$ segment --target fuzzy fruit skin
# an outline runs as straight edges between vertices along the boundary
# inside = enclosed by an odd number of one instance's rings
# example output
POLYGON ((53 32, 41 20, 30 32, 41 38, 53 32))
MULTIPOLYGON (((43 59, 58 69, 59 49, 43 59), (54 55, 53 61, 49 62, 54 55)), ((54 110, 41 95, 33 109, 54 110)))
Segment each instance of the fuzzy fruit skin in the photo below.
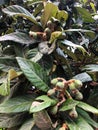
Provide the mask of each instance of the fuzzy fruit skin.
POLYGON ((56 85, 56 86, 60 88, 64 88, 65 84, 64 86, 64 82, 62 82, 58 81, 56 85))
POLYGON ((51 80, 51 84, 53 85, 56 85, 58 81, 58 80, 59 79, 55 78, 51 80))
POLYGON ((55 90, 54 89, 50 89, 47 93, 48 96, 50 96, 54 94, 55 94, 55 90))
POLYGON ((83 96, 81 92, 77 91, 75 95, 75 99, 80 100, 84 99, 83 98, 83 96))
POLYGON ((77 118, 78 116, 78 114, 75 108, 74 108, 70 111, 69 116, 73 118, 77 118))
POLYGON ((74 82, 70 82, 72 83, 68 84, 70 90, 75 90, 76 89, 75 86, 74 82))
POLYGON ((82 87, 82 82, 80 80, 76 80, 74 81, 75 85, 75 89, 76 87, 77 89, 82 87))

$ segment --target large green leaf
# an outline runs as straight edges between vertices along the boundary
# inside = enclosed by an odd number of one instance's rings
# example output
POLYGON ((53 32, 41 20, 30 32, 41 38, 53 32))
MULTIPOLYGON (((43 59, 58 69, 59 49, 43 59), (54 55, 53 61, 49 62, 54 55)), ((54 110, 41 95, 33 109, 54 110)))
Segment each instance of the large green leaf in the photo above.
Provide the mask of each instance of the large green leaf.
POLYGON ((47 81, 47 77, 46 73, 41 67, 39 64, 32 62, 29 60, 23 59, 25 58, 17 57, 17 60, 20 67, 23 72, 29 81, 34 85, 40 90, 45 91, 43 92, 47 92, 49 88, 47 84, 46 85, 47 81))
POLYGON ((67 99, 66 102, 64 102, 60 109, 60 111, 64 111, 69 110, 76 106, 79 102, 72 99, 67 99))
POLYGON ((97 123, 92 119, 91 118, 87 112, 79 108, 77 108, 77 112, 86 120, 89 124, 97 128, 98 128, 98 123, 97 123))
MULTIPOLYGON (((19 32, 15 32, 13 33, 7 34, 3 36, 0 37, 0 42, 5 41, 11 41, 23 44, 30 44, 36 42, 30 38, 26 33, 19 32)), ((14 44, 14 43, 13 42, 13 44, 14 44)))
POLYGON ((33 102, 31 107, 30 110, 31 113, 38 112, 45 109, 46 108, 47 108, 56 104, 57 102, 54 100, 45 95, 41 96, 35 99, 37 100, 41 100, 41 102, 37 101, 35 101, 33 102))
POLYGON ((78 7, 76 8, 78 12, 82 17, 85 23, 86 22, 94 22, 94 18, 93 20, 92 16, 88 10, 84 8, 78 7))
POLYGON ((35 124, 33 118, 30 119, 23 123, 23 124, 20 128, 19 130, 32 130, 32 128, 35 124))
POLYGON ((51 17, 55 17, 58 10, 58 7, 52 3, 47 2, 46 6, 44 7, 44 11, 41 17, 41 22, 43 27, 45 27, 48 20, 50 20, 51 17))
POLYGON ((75 120, 75 121, 71 119, 69 119, 71 120, 67 122, 68 126, 69 126, 70 130, 94 130, 86 121, 85 119, 80 116, 75 120))
POLYGON ((85 110, 86 111, 96 114, 98 114, 98 109, 94 108, 96 107, 90 106, 90 105, 85 103, 81 101, 78 101, 80 102, 76 105, 79 107, 85 110))
POLYGON ((31 105, 33 100, 33 96, 32 98, 28 96, 21 96, 19 97, 13 98, 6 101, 1 104, 0 105, 0 113, 17 113, 27 111, 29 111, 31 105))
POLYGON ((6 8, 3 9, 3 12, 11 16, 17 15, 15 16, 21 16, 26 18, 32 22, 38 25, 39 25, 37 21, 36 22, 36 18, 33 16, 34 15, 29 12, 24 8, 20 6, 16 5, 11 5, 13 6, 10 6, 6 8))

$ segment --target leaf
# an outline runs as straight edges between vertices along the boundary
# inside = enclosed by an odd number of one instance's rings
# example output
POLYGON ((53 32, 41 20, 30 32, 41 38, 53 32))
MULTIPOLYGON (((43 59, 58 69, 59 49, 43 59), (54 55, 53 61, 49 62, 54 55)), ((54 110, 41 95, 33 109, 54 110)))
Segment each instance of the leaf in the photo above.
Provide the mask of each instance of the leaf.
POLYGON ((55 17, 58 10, 58 7, 52 3, 47 2, 46 6, 44 7, 44 11, 41 17, 41 22, 43 29, 46 25, 46 24, 48 21, 49 19, 50 21, 51 17, 55 17))
POLYGON ((73 77, 73 79, 77 79, 81 81, 82 82, 87 82, 92 81, 92 78, 85 72, 78 74, 73 77))
POLYGON ((6 81, 0 85, 0 95, 5 96, 9 95, 10 91, 10 87, 9 82, 6 81))
POLYGON ((85 110, 86 111, 96 114, 98 114, 98 109, 94 108, 96 107, 90 106, 90 105, 85 103, 81 101, 78 101, 80 102, 76 105, 79 107, 85 110))
MULTIPOLYGON (((19 32, 15 32, 13 33, 7 34, 3 36, 0 37, 0 42, 5 41, 11 41, 23 44, 31 44, 36 42, 30 38, 26 33, 19 32)), ((10 43, 13 44, 15 43, 10 43)), ((4 44, 4 43, 3 42, 3 44, 4 44)))
POLYGON ((80 116, 75 120, 75 121, 71 119, 69 120, 71 121, 67 121, 68 126, 70 129, 71 130, 94 130, 86 121, 85 119, 80 116))
POLYGON ((39 129, 40 128, 42 130, 51 130, 52 126, 52 123, 50 118, 47 112, 48 111, 42 110, 44 111, 37 112, 33 114, 34 119, 35 123, 39 129))
POLYGON ((83 54, 86 54, 84 53, 88 54, 86 50, 80 45, 75 44, 70 41, 66 40, 62 40, 64 41, 60 41, 60 43, 71 47, 77 48, 82 51, 83 54))
POLYGON ((69 110, 76 106, 79 102, 72 99, 67 99, 63 104, 60 109, 59 111, 64 111, 69 110))
POLYGON ((62 10, 63 11, 58 11, 56 15, 56 18, 60 20, 62 20, 62 18, 65 22, 66 21, 68 17, 68 13, 66 11, 62 10))
POLYGON ((62 34, 62 32, 60 31, 54 31, 56 32, 52 32, 50 39, 50 43, 52 43, 59 38, 62 34))
POLYGON ((19 76, 20 75, 22 74, 17 72, 13 69, 10 69, 8 73, 8 80, 11 80, 19 76))
POLYGON ((31 98, 27 96, 19 96, 21 97, 16 97, 8 100, 4 102, 1 104, 0 105, 0 113, 17 113, 22 112, 29 111, 30 107, 32 103, 33 98, 31 98))
POLYGON ((32 62, 29 60, 23 59, 25 58, 17 57, 17 60, 20 67, 23 72, 29 81, 34 85, 40 90, 45 91, 43 92, 47 92, 49 88, 47 84, 45 83, 47 79, 47 77, 46 73, 41 67, 39 64, 32 62))
POLYGON ((90 65, 86 65, 81 69, 83 70, 90 71, 94 72, 95 70, 95 72, 98 71, 98 65, 96 64, 88 64, 90 65))
POLYGON ((39 101, 35 101, 33 102, 31 107, 30 108, 30 112, 33 113, 38 112, 47 108, 56 104, 57 102, 54 100, 45 95, 41 96, 35 99, 39 101), (40 101, 41 101, 41 102, 40 103, 40 101))
POLYGON ((78 127, 82 130, 94 130, 87 122, 85 119, 86 118, 84 118, 80 116, 79 116, 76 121, 78 127))
POLYGON ((27 130, 25 129, 29 130, 32 130, 32 128, 35 124, 34 119, 32 118, 30 119, 29 119, 23 123, 23 124, 20 128, 19 130, 27 130))
POLYGON ((77 111, 88 123, 94 127, 98 128, 98 123, 97 123, 92 119, 91 118, 87 112, 79 108, 77 108, 77 111))
POLYGON ((76 7, 76 8, 78 12, 82 17, 82 18, 84 21, 85 22, 94 22, 94 20, 91 15, 89 11, 87 9, 79 7, 76 7))
POLYGON ((8 6, 8 7, 3 9, 3 12, 11 16, 21 16, 26 18, 35 24, 39 25, 37 21, 36 22, 36 18, 33 16, 34 15, 29 12, 24 8, 20 6, 16 5, 11 5, 13 6, 8 6))
POLYGON ((24 121, 26 117, 27 116, 23 113, 19 113, 15 114, 17 113, 13 114, 7 114, 3 113, 5 114, 0 114, 0 128, 9 128, 17 126, 22 124, 24 121))

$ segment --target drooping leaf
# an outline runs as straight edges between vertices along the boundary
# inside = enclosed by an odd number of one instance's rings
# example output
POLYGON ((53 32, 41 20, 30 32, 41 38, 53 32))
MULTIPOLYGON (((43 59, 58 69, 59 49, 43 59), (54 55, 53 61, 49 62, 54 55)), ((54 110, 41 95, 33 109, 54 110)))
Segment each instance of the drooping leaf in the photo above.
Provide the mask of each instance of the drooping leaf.
POLYGON ((22 74, 21 72, 17 72, 13 69, 11 69, 9 70, 8 79, 9 81, 17 77, 22 74))
POLYGON ((98 114, 98 109, 92 106, 91 106, 88 104, 81 101, 78 101, 80 102, 76 105, 79 107, 85 110, 86 111, 96 114, 98 114))
POLYGON ((21 97, 16 97, 8 100, 4 102, 1 104, 0 105, 0 113, 17 113, 22 112, 29 111, 31 105, 33 100, 34 100, 34 99, 28 96, 19 96, 21 97))
POLYGON ((44 29, 44 26, 45 28, 47 21, 48 23, 48 19, 49 21, 51 17, 55 17, 58 10, 58 7, 52 3, 47 2, 46 6, 44 7, 44 11, 41 17, 41 23, 44 29))
POLYGON ((35 101, 34 101, 31 106, 30 109, 30 111, 31 113, 38 112, 45 109, 46 108, 47 108, 56 104, 57 102, 54 100, 45 95, 41 96, 35 99, 39 101, 35 101), (42 101, 40 103, 39 99, 40 100, 42 101))
POLYGON ((98 128, 98 123, 97 123, 91 118, 87 112, 82 109, 78 108, 77 107, 77 111, 88 123, 92 126, 98 128))
POLYGON ((88 10, 84 8, 78 7, 76 8, 78 12, 82 17, 82 18, 84 21, 85 22, 94 22, 94 18, 93 20, 92 16, 88 10))
MULTIPOLYGON (((0 37, 0 42, 5 41, 11 41, 23 44, 29 44, 37 42, 33 40, 25 33, 19 32, 12 32, 14 33, 7 34, 3 36, 0 37)), ((13 43, 12 42, 12 44, 13 44, 13 43)))
POLYGON ((18 16, 21 16, 26 18, 32 22, 38 25, 39 25, 37 21, 35 20, 37 19, 33 16, 34 15, 29 12, 29 11, 22 7, 17 5, 11 5, 13 6, 8 6, 8 7, 3 9, 3 12, 11 16, 16 16, 14 15, 18 16))
POLYGON ((35 123, 39 129, 40 128, 42 130, 51 130, 52 126, 52 122, 47 112, 48 111, 42 110, 44 111, 37 112, 33 114, 34 119, 35 123))
POLYGON ((44 71, 39 64, 32 62, 29 60, 23 59, 25 58, 17 57, 17 60, 20 67, 23 72, 29 81, 34 85, 40 90, 43 90, 41 91, 47 92, 47 91, 49 88, 47 84, 45 82, 47 79, 47 75, 45 71, 44 73, 44 71))
POLYGON ((63 104, 60 109, 60 111, 64 111, 69 110, 76 106, 79 102, 72 99, 67 99, 63 104))
POLYGON ((35 123, 33 118, 32 118, 28 120, 23 123, 23 125, 18 129, 21 130, 27 130, 25 129, 29 130, 32 130, 32 126, 33 127, 35 123))

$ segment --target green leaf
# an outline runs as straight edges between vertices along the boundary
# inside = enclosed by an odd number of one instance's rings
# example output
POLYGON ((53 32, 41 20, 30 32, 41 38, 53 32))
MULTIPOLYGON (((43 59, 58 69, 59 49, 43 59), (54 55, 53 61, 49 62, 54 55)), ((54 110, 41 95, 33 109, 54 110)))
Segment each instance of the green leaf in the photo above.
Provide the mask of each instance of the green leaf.
POLYGON ((36 126, 42 130, 52 130, 53 129, 52 124, 52 122, 46 110, 42 110, 42 111, 34 113, 33 115, 36 126))
POLYGON ((9 95, 10 91, 10 87, 9 82, 5 81, 1 86, 0 84, 0 95, 5 96, 9 95))
POLYGON ((68 126, 70 129, 71 130, 94 130, 86 121, 85 119, 80 116, 75 120, 75 121, 71 119, 69 120, 71 121, 67 121, 68 126))
POLYGON ((1 104, 0 105, 0 113, 17 113, 22 112, 29 111, 31 105, 33 100, 34 99, 28 96, 21 96, 19 97, 13 98, 6 101, 1 104))
POLYGON ((83 54, 86 54, 84 53, 88 54, 86 50, 80 45, 75 44, 70 41, 66 40, 62 40, 64 41, 60 41, 60 43, 65 45, 70 46, 76 48, 77 48, 82 51, 83 54))
POLYGON ((98 128, 98 123, 97 123, 92 119, 91 118, 87 112, 79 108, 77 108, 77 111, 88 123, 94 127, 98 128))
POLYGON ((56 104, 57 102, 54 100, 45 95, 41 96, 35 99, 39 101, 35 101, 33 102, 31 107, 30 110, 31 113, 36 112, 38 112, 47 108, 56 104), (42 102, 39 102, 40 101, 42 102))
POLYGON ((79 102, 72 99, 67 99, 60 108, 59 112, 60 111, 64 111, 69 110, 76 106, 79 102))
POLYGON ((11 5, 13 6, 10 6, 6 8, 3 9, 3 12, 11 16, 21 16, 26 18, 35 24, 39 25, 37 21, 36 22, 36 18, 33 16, 34 15, 29 12, 24 8, 20 6, 16 5, 11 5))
POLYGON ((98 109, 94 108, 96 107, 90 106, 90 105, 85 103, 81 101, 78 101, 80 102, 76 105, 79 107, 85 110, 86 111, 96 114, 98 114, 98 109))
POLYGON ((43 29, 46 25, 46 24, 48 21, 49 19, 50 21, 51 17, 55 17, 58 10, 58 7, 52 3, 47 2, 46 6, 44 7, 44 11, 41 17, 41 23, 43 27, 43 29))
POLYGON ((88 10, 84 8, 78 7, 76 7, 76 8, 78 12, 82 17, 85 23, 86 22, 94 22, 94 18, 93 20, 92 16, 88 10))
POLYGON ((24 121, 26 117, 27 116, 23 113, 19 113, 15 114, 17 113, 14 114, 10 113, 12 114, 7 114, 3 113, 5 114, 0 114, 0 128, 9 128, 17 126, 22 124, 24 121))
POLYGON ((35 124, 34 120, 33 119, 33 118, 30 119, 24 122, 22 126, 21 126, 19 130, 32 130, 32 128, 35 124))
POLYGON ((47 92, 49 88, 47 84, 46 85, 47 82, 47 78, 48 80, 46 73, 41 67, 39 64, 32 62, 29 60, 23 59, 25 58, 17 57, 17 60, 20 67, 23 72, 29 81, 34 85, 40 90, 45 91, 43 92, 47 92))
MULTIPOLYGON (((0 37, 0 42, 5 41, 11 41, 23 44, 30 44, 36 42, 30 38, 26 33, 19 32, 15 32, 13 33, 7 34, 3 36, 0 37)), ((10 44, 14 44, 16 43, 12 43, 10 44)), ((3 42, 3 44, 4 44, 4 43, 3 42)))
POLYGON ((68 13, 66 11, 62 10, 63 11, 58 11, 56 15, 56 18, 60 20, 62 20, 62 18, 65 22, 66 21, 68 17, 68 13))

